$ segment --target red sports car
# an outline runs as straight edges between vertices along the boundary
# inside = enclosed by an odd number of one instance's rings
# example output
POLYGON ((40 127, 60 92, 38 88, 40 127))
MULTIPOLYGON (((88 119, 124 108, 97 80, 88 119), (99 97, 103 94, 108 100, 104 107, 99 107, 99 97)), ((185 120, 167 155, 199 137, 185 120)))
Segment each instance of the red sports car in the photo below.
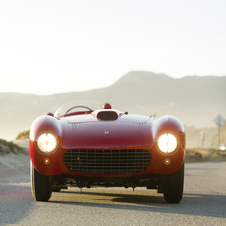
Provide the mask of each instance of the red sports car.
POLYGON ((71 187, 88 188, 101 186, 102 187, 123 187, 127 188, 144 187, 148 189, 156 189, 159 193, 163 193, 167 203, 179 203, 183 195, 185 146, 185 130, 183 124, 175 117, 167 115, 157 119, 155 115, 147 116, 136 115, 122 112, 111 108, 111 104, 105 103, 101 108, 96 101, 72 101, 63 105, 57 110, 55 114, 51 113, 38 117, 31 125, 29 146, 31 162, 31 184, 33 197, 37 201, 47 201, 50 199, 52 192, 71 187))

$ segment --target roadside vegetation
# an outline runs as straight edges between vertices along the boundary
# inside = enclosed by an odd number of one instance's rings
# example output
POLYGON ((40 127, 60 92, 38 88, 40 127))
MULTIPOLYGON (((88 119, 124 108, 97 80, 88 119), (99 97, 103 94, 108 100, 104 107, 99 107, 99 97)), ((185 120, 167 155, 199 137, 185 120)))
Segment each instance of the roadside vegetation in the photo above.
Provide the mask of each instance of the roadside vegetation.
POLYGON ((185 161, 188 162, 209 161, 226 161, 226 151, 220 151, 216 149, 208 148, 204 149, 200 148, 196 148, 195 147, 191 148, 186 148, 186 154, 185 161))
POLYGON ((21 153, 25 154, 29 153, 26 151, 26 148, 23 148, 17 145, 12 142, 7 141, 3 139, 0 139, 0 155, 3 155, 11 153, 17 154, 21 153))
POLYGON ((25 130, 27 131, 24 131, 18 134, 17 138, 15 139, 17 140, 30 138, 29 137, 30 130, 25 130))

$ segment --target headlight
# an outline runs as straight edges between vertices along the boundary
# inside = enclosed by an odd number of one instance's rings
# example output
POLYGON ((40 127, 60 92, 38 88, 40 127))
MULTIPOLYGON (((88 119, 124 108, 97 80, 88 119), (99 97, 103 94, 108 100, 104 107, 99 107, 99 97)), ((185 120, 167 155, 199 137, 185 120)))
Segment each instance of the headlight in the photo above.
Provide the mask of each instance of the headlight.
POLYGON ((41 152, 42 152, 46 154, 49 154, 53 152, 57 149, 58 144, 58 140, 56 136, 52 133, 47 131, 42 133, 37 137, 36 141, 37 147, 41 152))
POLYGON ((159 150, 164 153, 168 154, 174 152, 177 148, 178 144, 177 139, 173 134, 169 133, 165 133, 161 135, 160 135, 157 140, 157 145, 159 150))

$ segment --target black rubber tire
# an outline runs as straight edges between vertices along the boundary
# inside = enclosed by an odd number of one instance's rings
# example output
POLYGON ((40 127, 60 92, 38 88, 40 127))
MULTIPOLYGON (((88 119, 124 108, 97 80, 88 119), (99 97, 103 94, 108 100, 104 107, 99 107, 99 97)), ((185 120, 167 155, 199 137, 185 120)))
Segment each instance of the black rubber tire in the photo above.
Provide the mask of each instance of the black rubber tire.
POLYGON ((52 186, 51 177, 49 176, 43 175, 36 171, 32 163, 30 163, 31 177, 31 186, 32 194, 35 200, 38 201, 48 201, 50 198, 52 194, 52 186))
POLYGON ((184 175, 184 162, 183 164, 179 170, 175 173, 171 175, 168 175, 164 176, 164 198, 167 203, 179 203, 181 200, 183 196, 184 175))

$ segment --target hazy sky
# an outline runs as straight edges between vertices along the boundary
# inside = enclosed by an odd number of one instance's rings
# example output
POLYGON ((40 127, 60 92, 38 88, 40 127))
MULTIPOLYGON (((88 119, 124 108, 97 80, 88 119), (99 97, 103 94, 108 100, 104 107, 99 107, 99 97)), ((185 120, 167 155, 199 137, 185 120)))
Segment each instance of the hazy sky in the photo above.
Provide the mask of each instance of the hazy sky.
POLYGON ((219 76, 226 75, 226 0, 189 0, 185 1, 177 0, 108 0, 37 0, 0 0, 0 92, 17 92, 43 94, 49 94, 61 92, 78 91, 109 86, 127 72, 133 70, 143 70, 167 74, 175 78, 180 78, 186 75, 215 75, 219 76))

